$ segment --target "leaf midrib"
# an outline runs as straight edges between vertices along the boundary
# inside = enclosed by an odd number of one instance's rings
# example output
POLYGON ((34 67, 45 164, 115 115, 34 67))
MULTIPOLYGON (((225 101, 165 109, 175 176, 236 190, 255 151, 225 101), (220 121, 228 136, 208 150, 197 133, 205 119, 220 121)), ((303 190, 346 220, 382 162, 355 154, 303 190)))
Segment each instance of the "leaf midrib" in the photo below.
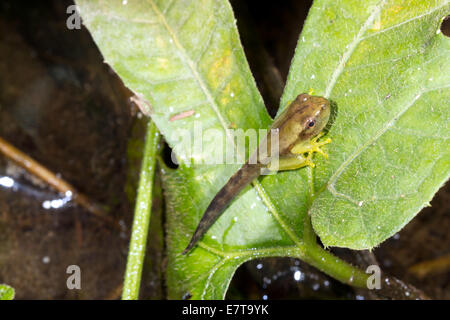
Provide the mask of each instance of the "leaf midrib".
POLYGON ((364 23, 355 37, 348 47, 348 50, 345 51, 340 60, 332 75, 330 80, 325 90, 324 97, 329 99, 330 94, 336 83, 338 78, 342 73, 348 60, 351 56, 354 51, 363 38, 363 36, 367 31, 372 24, 377 15, 379 14, 382 8, 385 4, 387 0, 381 0, 375 8, 364 23))

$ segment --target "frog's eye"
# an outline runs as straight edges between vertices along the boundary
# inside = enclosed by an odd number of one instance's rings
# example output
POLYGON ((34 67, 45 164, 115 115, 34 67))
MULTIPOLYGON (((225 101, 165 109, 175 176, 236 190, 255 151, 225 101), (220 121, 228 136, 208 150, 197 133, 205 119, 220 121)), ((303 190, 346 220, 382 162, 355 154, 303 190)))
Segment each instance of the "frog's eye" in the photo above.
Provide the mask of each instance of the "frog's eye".
POLYGON ((315 120, 309 119, 307 122, 307 127, 311 128, 314 127, 315 123, 315 120))

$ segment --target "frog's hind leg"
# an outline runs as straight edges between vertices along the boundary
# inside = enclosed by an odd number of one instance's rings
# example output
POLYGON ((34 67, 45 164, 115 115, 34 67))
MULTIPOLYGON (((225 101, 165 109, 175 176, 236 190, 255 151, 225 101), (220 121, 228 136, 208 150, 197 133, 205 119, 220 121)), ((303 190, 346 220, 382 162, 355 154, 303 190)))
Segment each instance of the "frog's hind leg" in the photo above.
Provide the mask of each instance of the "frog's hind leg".
POLYGON ((276 160, 272 160, 268 166, 267 169, 271 170, 272 171, 278 171, 293 170, 308 166, 314 167, 314 163, 311 160, 311 159, 310 155, 306 156, 306 157, 300 154, 298 155, 293 155, 288 157, 284 157, 276 160))

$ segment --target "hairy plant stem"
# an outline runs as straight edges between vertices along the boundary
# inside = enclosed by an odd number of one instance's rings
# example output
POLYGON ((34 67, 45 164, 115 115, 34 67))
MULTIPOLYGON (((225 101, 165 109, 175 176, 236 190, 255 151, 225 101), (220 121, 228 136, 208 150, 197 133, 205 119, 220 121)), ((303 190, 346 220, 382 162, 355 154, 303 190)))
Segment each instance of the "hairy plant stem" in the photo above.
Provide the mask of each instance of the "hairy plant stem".
POLYGON ((144 259, 145 255, 149 224, 151 215, 153 180, 155 168, 156 153, 159 136, 156 126, 151 120, 149 120, 145 144, 142 161, 137 195, 129 250, 122 295, 122 300, 138 300, 144 259))

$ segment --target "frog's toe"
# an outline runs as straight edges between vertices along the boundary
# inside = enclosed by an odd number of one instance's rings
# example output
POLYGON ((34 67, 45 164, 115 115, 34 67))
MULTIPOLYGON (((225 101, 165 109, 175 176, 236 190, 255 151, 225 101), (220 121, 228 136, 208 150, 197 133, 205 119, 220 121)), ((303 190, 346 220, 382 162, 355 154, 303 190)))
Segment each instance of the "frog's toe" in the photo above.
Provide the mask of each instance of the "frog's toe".
POLYGON ((316 146, 318 146, 319 147, 329 143, 332 142, 331 138, 328 138, 322 141, 317 142, 317 141, 318 140, 314 141, 316 146))
POLYGON ((305 160, 305 166, 311 166, 309 167, 313 168, 315 167, 315 163, 312 160, 312 153, 313 152, 309 153, 305 160))
POLYGON ((312 146, 311 151, 314 152, 320 153, 322 155, 327 159, 328 159, 328 154, 324 152, 321 148, 322 146, 331 142, 331 141, 330 137, 323 141, 317 142, 317 139, 321 136, 319 135, 316 139, 312 141, 312 146))
POLYGON ((326 153, 321 149, 320 148, 319 146, 318 148, 313 151, 317 151, 315 152, 319 153, 325 157, 327 160, 328 158, 328 154, 326 153))

